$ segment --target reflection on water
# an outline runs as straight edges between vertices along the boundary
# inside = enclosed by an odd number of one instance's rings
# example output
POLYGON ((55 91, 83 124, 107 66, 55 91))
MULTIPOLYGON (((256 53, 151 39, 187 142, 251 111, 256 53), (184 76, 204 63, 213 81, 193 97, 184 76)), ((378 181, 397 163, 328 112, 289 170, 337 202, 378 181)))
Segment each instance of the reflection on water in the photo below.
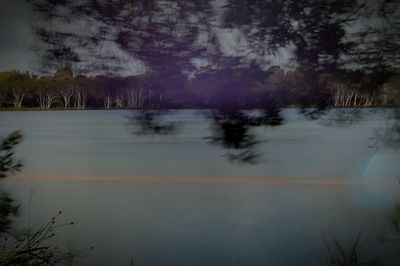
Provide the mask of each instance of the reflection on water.
POLYGON ((278 126, 282 124, 283 119, 280 115, 280 110, 275 108, 270 109, 264 109, 253 112, 234 109, 220 109, 212 110, 208 116, 212 122, 212 136, 208 137, 211 141, 211 143, 219 145, 228 150, 227 155, 228 159, 235 162, 252 163, 257 163, 257 159, 260 157, 260 153, 256 149, 258 143, 260 142, 252 131, 253 128, 263 126, 278 126))
MULTIPOLYGON (((263 126, 270 126, 272 127, 281 125, 283 121, 278 108, 261 109, 254 112, 237 109, 226 109, 216 109, 204 112, 205 116, 212 122, 211 131, 212 135, 205 139, 209 139, 211 144, 219 145, 223 148, 228 150, 226 156, 230 161, 248 163, 252 164, 257 163, 257 159, 261 155, 256 151, 256 147, 259 141, 252 131, 252 128, 263 126)), ((128 117, 129 125, 134 128, 134 134, 147 136, 152 135, 168 135, 177 134, 179 129, 183 124, 183 122, 172 121, 168 121, 167 114, 171 114, 171 111, 163 110, 142 110, 135 111, 128 117)))
POLYGON ((400 109, 398 108, 386 110, 385 115, 385 126, 375 129, 375 136, 373 137, 374 143, 374 147, 380 148, 393 149, 399 150, 400 146, 400 109))
MULTIPOLYGON (((226 157, 233 162, 240 162, 253 164, 261 162, 258 160, 261 155, 257 150, 257 146, 260 142, 252 131, 252 129, 262 126, 267 127, 273 127, 280 126, 284 123, 284 119, 281 115, 281 109, 274 107, 251 111, 233 108, 215 109, 204 112, 205 116, 212 122, 211 131, 212 135, 205 138, 210 140, 210 143, 218 145, 227 150, 226 157)), ((370 138, 375 141, 371 146, 375 147, 382 146, 393 148, 397 147, 400 143, 400 112, 399 108, 385 109, 336 108, 332 109, 326 108, 319 108, 315 109, 299 109, 299 113, 308 119, 316 121, 324 126, 331 127, 338 127, 351 126, 362 122, 367 115, 380 114, 382 118, 386 120, 386 127, 379 127, 375 129, 375 136, 370 138)), ((182 122, 168 121, 167 114, 171 114, 171 111, 163 110, 142 110, 135 111, 128 117, 129 125, 135 128, 134 134, 139 135, 166 135, 177 134, 178 129, 182 126, 182 122)))
POLYGON ((132 113, 128 118, 128 125, 135 127, 135 131, 133 133, 137 135, 161 135, 176 134, 180 123, 176 122, 166 121, 165 116, 172 111, 164 110, 158 110, 139 110, 132 113))
MULTIPOLYGON (((363 121, 363 112, 361 109, 355 108, 348 108, 346 109, 333 109, 326 111, 325 110, 325 114, 320 116, 321 124, 325 125, 326 126, 350 126, 359 123, 363 121)), ((364 114, 365 116, 365 112, 364 110, 364 114)))
MULTIPOLYGON (((397 116, 369 110, 327 110, 312 121, 294 109, 269 109, 253 111, 233 110, 210 110, 203 112, 188 110, 171 112, 151 111, 134 113, 127 111, 27 112, 0 112, 0 126, 3 135, 20 128, 26 139, 16 151, 24 161, 25 168, 19 176, 4 180, 4 188, 11 191, 23 206, 19 223, 24 226, 41 224, 62 208, 68 219, 78 222, 76 227, 60 234, 56 241, 62 246, 77 250, 93 245, 97 248, 89 255, 77 261, 77 265, 128 265, 131 257, 139 265, 312 265, 314 254, 320 254, 323 243, 322 232, 334 235, 345 243, 352 243, 361 230, 364 254, 386 255, 389 244, 380 240, 381 231, 389 224, 385 218, 398 199, 399 189, 395 177, 400 171, 398 150, 392 145, 380 145, 378 150, 370 147, 378 130, 396 132, 397 116), (132 118, 127 131, 127 117, 132 118)), ((396 142, 396 136, 387 139, 396 142)))

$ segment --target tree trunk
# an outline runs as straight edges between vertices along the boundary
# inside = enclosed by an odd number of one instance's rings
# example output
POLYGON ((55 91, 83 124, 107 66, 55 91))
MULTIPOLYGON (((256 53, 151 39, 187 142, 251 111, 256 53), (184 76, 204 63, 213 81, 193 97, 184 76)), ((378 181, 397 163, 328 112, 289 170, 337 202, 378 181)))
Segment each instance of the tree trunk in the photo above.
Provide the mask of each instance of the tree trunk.
POLYGON ((72 89, 68 89, 66 90, 61 92, 61 96, 64 104, 64 109, 69 109, 70 107, 70 102, 72 97, 74 93, 72 89))
POLYGON ((23 99, 25 98, 25 93, 20 93, 14 90, 13 91, 13 99, 14 107, 20 109, 22 106, 23 99))
POLYGON ((47 93, 46 96, 46 109, 50 109, 53 103, 56 101, 57 97, 55 93, 53 92, 49 92, 51 93, 47 93))
POLYGON ((111 107, 112 102, 111 97, 110 95, 106 95, 104 101, 104 108, 108 109, 112 108, 111 107))
POLYGON ((123 107, 124 100, 122 95, 118 94, 115 98, 115 102, 116 108, 123 108, 124 106, 123 107))

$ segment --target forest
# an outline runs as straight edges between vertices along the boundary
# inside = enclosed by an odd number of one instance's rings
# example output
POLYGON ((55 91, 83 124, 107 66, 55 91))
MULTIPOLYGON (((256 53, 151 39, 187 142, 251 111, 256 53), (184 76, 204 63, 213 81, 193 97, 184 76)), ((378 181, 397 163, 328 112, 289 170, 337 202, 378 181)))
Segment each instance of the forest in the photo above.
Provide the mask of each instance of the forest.
POLYGON ((167 76, 161 73, 151 72, 141 75, 123 77, 99 75, 94 76, 76 75, 69 69, 62 69, 51 75, 36 76, 27 72, 12 71, 0 72, 0 105, 2 110, 19 109, 147 109, 172 108, 212 108, 225 106, 242 108, 287 107, 370 107, 395 106, 400 103, 400 70, 395 68, 389 70, 369 72, 362 70, 342 70, 334 72, 322 72, 311 75, 300 68, 285 71, 278 66, 271 67, 265 71, 256 66, 250 66, 245 68, 230 68, 205 72, 189 78, 183 75, 167 76))

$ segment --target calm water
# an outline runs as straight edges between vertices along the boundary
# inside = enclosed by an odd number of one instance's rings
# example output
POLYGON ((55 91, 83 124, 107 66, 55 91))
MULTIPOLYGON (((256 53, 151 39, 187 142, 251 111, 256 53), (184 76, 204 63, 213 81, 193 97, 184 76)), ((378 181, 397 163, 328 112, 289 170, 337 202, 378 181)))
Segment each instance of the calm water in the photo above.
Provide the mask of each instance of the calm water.
POLYGON ((293 109, 282 111, 283 125, 274 127, 252 127, 247 130, 258 141, 253 147, 259 156, 255 164, 229 160, 227 154, 232 151, 225 146, 209 140, 215 132, 215 125, 200 112, 189 110, 170 113, 163 117, 178 124, 177 133, 165 135, 134 134, 138 127, 128 122, 132 113, 127 111, 100 111, 0 112, 0 132, 2 136, 16 129, 22 130, 25 138, 17 153, 24 163, 24 170, 17 176, 1 181, 4 189, 11 191, 21 204, 22 211, 17 223, 21 226, 34 227, 44 223, 59 210, 64 210, 62 221, 75 221, 77 226, 61 229, 57 238, 58 243, 68 249, 81 250, 94 245, 95 249, 76 261, 76 265, 128 265, 131 257, 137 265, 312 265, 318 265, 318 258, 323 257, 323 236, 335 236, 344 241, 353 240, 361 230, 366 244, 362 246, 365 253, 382 253, 389 248, 378 238, 386 224, 386 214, 400 198, 396 178, 400 173, 400 156, 395 139, 391 138, 392 121, 380 112, 374 113, 363 109, 361 118, 351 124, 329 123, 329 116, 316 120, 308 120, 293 109))

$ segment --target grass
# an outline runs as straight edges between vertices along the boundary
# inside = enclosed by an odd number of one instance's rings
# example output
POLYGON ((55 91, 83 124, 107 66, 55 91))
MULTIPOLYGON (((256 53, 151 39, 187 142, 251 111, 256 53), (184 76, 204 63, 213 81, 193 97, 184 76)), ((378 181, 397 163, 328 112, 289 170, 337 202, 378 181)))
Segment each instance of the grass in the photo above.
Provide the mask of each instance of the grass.
POLYGON ((326 251, 325 258, 323 264, 325 266, 380 266, 384 265, 379 262, 379 261, 375 259, 369 260, 362 259, 360 248, 360 244, 361 234, 359 233, 356 238, 355 241, 351 244, 350 248, 346 248, 335 238, 325 241, 325 253, 326 251))
POLYGON ((30 230, 15 235, 8 233, 3 234, 2 238, 3 242, 0 252, 0 266, 7 265, 72 265, 73 259, 78 255, 71 252, 66 252, 61 250, 50 242, 55 237, 57 228, 73 225, 73 223, 67 223, 61 224, 57 223, 57 219, 62 212, 60 211, 56 216, 52 217, 50 221, 46 224, 34 231, 30 230))

